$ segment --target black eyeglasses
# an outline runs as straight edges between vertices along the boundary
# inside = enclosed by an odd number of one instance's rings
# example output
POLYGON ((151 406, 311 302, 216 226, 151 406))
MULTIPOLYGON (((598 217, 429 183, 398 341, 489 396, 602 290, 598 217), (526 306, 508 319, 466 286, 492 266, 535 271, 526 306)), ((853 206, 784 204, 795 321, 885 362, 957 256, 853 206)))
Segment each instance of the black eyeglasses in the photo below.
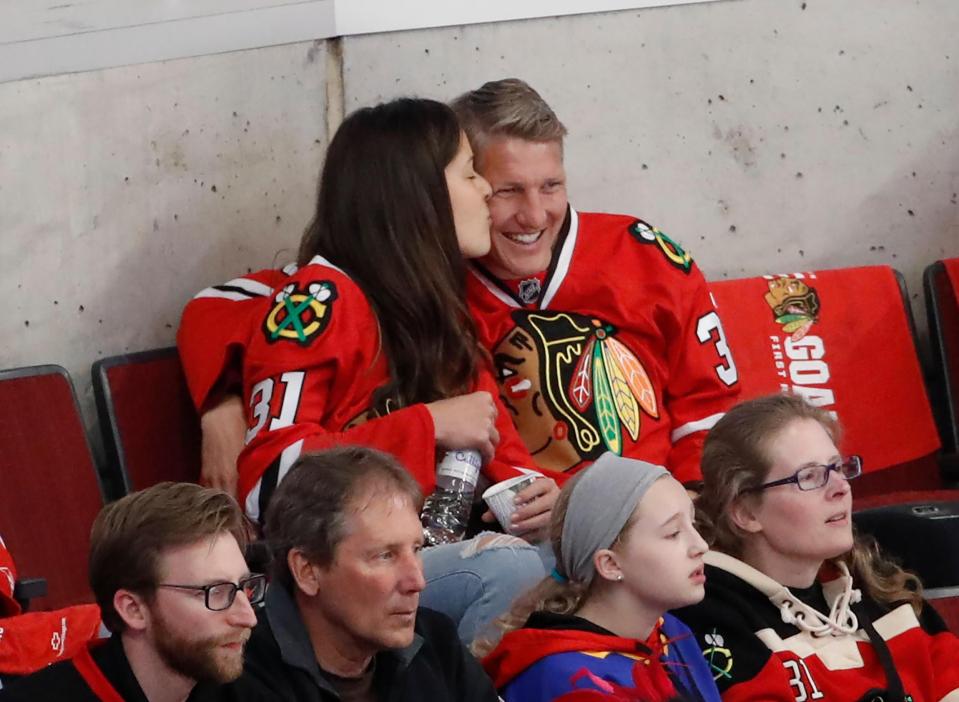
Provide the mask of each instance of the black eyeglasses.
POLYGON ((806 491, 818 489, 826 485, 833 470, 846 480, 850 480, 860 476, 862 472, 862 458, 857 455, 853 455, 831 464, 817 464, 805 466, 797 471, 790 477, 766 483, 742 491, 745 493, 761 491, 771 487, 795 483, 800 490, 806 491))
POLYGON ((227 582, 215 583, 203 586, 185 585, 162 583, 155 587, 200 591, 204 592, 204 603, 207 609, 214 611, 222 611, 231 607, 234 602, 237 592, 242 590, 251 605, 259 604, 265 597, 267 582, 266 576, 261 574, 253 574, 237 583, 227 582))

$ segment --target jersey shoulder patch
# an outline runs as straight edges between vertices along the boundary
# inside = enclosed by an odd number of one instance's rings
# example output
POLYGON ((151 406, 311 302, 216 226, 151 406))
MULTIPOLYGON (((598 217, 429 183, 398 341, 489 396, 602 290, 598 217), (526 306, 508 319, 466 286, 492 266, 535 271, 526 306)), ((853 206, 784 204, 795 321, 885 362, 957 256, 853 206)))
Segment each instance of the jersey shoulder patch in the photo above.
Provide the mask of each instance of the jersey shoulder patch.
POLYGON ((693 259, 686 250, 660 230, 637 218, 628 228, 629 233, 635 240, 643 244, 657 246, 670 264, 687 274, 692 270, 693 259))
POLYGON ((270 308, 264 320, 262 329, 268 343, 272 344, 284 341, 288 341, 307 347, 329 326, 333 313, 333 305, 338 296, 337 287, 332 280, 310 280, 305 282, 292 281, 283 286, 275 295, 273 304, 270 308))

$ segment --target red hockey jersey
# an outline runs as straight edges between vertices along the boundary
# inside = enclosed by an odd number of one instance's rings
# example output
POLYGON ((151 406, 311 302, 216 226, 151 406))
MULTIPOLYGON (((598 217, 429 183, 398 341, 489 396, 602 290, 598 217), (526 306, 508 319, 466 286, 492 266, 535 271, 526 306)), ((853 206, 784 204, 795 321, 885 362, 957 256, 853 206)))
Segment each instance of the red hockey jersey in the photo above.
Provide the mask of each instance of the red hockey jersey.
MULTIPOLYGON (((343 444, 369 445, 395 455, 429 494, 435 486, 436 448, 432 417, 423 403, 393 410, 371 406, 374 392, 388 381, 388 369, 374 313, 364 293, 344 272, 318 256, 304 267, 256 273, 200 292, 185 308, 178 334, 178 345, 190 391, 201 411, 220 390, 225 378, 241 369, 242 392, 247 401, 248 428, 245 448, 238 459, 240 500, 250 518, 259 519, 273 490, 300 453, 343 444)), ((502 406, 496 424, 501 437, 495 458, 483 470, 495 482, 535 467, 502 406)), ((488 369, 481 369, 475 388, 496 394, 496 386, 488 369)))
POLYGON ((890 680, 880 654, 866 630, 866 617, 884 643, 908 700, 915 702, 953 702, 959 699, 959 638, 945 630, 940 619, 925 608, 921 624, 910 605, 904 604, 890 609, 868 599, 865 593, 853 590, 850 575, 825 576, 817 595, 824 602, 812 608, 802 596, 735 558, 711 551, 706 556, 706 597, 701 603, 675 612, 695 632, 725 702, 803 702, 810 699, 825 702, 853 702, 883 699, 890 680), (851 606, 861 596, 860 606, 843 607, 843 597, 848 588, 851 606), (830 619, 828 626, 815 626, 830 619))
POLYGON ((683 482, 701 479, 699 460, 704 434, 735 401, 739 391, 737 370, 718 315, 703 276, 687 252, 661 232, 636 218, 618 215, 578 213, 570 207, 567 227, 557 242, 550 268, 544 275, 505 283, 475 264, 468 281, 468 300, 484 345, 492 351, 501 397, 538 465, 558 471, 576 471, 607 451, 667 466, 683 482))

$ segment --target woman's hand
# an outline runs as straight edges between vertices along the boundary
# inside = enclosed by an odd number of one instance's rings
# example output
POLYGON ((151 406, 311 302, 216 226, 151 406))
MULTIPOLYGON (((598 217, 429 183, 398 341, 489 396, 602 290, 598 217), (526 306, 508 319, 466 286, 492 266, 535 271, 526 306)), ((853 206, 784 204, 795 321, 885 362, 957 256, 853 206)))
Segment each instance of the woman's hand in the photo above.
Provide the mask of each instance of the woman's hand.
POLYGON ((499 440, 499 435, 495 425, 497 410, 491 394, 483 390, 426 404, 432 416, 437 445, 448 450, 465 449, 475 449, 481 453, 485 463, 492 459, 499 440))

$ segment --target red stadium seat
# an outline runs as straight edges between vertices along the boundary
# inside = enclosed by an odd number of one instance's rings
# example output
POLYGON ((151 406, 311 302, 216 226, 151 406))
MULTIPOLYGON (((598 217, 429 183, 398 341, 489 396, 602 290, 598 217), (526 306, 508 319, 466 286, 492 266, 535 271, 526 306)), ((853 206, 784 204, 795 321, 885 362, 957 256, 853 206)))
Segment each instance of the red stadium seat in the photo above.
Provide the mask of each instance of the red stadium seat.
MULTIPOLYGON (((933 357, 935 365, 935 381, 932 386, 934 402, 945 454, 952 457, 949 462, 956 465, 959 452, 959 258, 953 258, 931 264, 924 272, 924 287, 933 357)), ((959 464, 953 469, 959 474, 959 464)))
POLYGON ((935 490, 944 487, 938 461, 939 438, 929 404, 915 346, 910 309, 905 300, 901 275, 887 266, 875 266, 714 282, 709 285, 719 308, 740 374, 743 399, 785 390, 801 393, 812 403, 837 413, 845 429, 843 451, 863 456, 865 473, 854 485, 858 507, 862 499, 896 490, 935 490))
POLYGON ((198 417, 190 398, 176 349, 171 347, 103 359, 93 365, 93 385, 106 454, 112 470, 118 473, 123 493, 142 489, 162 481, 197 481, 200 468, 200 431, 198 417))
POLYGON ((934 607, 953 633, 959 636, 959 587, 934 589, 926 590, 924 594, 928 602, 934 607))
POLYGON ((20 574, 26 577, 44 577, 47 582, 47 595, 30 602, 33 609, 53 609, 80 602, 92 602, 86 575, 90 527, 104 500, 78 409, 73 387, 66 371, 58 366, 46 365, 0 371, 0 477, 0 532, 11 552, 16 552, 20 574))

